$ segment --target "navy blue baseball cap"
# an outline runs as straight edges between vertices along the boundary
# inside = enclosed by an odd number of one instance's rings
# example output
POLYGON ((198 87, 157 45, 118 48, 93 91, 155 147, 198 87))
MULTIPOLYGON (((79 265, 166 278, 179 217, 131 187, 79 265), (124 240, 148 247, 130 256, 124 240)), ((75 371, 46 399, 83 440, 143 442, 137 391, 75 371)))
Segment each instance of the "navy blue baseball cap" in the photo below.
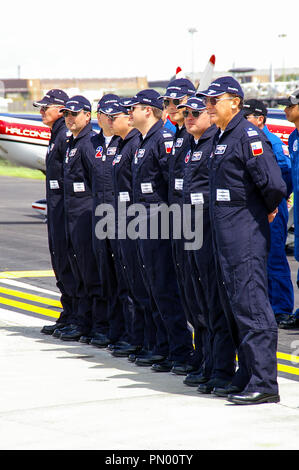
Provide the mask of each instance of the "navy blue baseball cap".
POLYGON ((123 103, 128 101, 128 98, 119 98, 118 102, 112 103, 111 103, 109 112, 107 112, 107 114, 112 115, 116 115, 121 113, 128 114, 128 109, 123 103))
POLYGON ((163 110, 163 102, 161 99, 161 95, 156 91, 152 89, 146 89, 139 92, 132 98, 128 100, 124 100, 123 103, 124 106, 129 107, 139 104, 142 104, 146 106, 150 106, 155 107, 161 110, 163 110))
POLYGON ((291 93, 287 98, 279 101, 279 103, 287 107, 297 105, 299 104, 299 89, 297 89, 291 93))
POLYGON ((179 79, 175 79, 170 82, 167 86, 167 88, 165 94, 162 98, 180 99, 187 95, 192 95, 197 91, 191 81, 185 78, 181 78, 179 79))
POLYGON ((113 104, 118 103, 120 98, 115 94, 105 94, 99 101, 97 107, 97 113, 101 112, 105 114, 110 114, 110 112, 112 108, 111 107, 113 104))
POLYGON ((78 112, 82 110, 91 112, 91 103, 84 96, 80 95, 76 95, 72 97, 66 102, 66 103, 64 108, 61 110, 67 110, 71 111, 78 112))
POLYGON ((202 111, 207 108, 206 107, 206 106, 201 98, 197 96, 192 96, 190 97, 189 97, 186 103, 183 103, 177 106, 178 109, 186 107, 194 110, 195 111, 202 111))
POLYGON ((238 81, 233 78, 234 77, 229 76, 225 76, 217 79, 213 81, 210 85, 207 90, 203 91, 197 92, 197 96, 203 95, 204 96, 218 96, 225 93, 234 94, 244 99, 244 93, 238 81))
POLYGON ((64 106, 69 99, 69 97, 63 90, 59 89, 50 89, 40 101, 35 101, 32 106, 39 107, 44 106, 55 105, 60 106, 58 105, 64 106))

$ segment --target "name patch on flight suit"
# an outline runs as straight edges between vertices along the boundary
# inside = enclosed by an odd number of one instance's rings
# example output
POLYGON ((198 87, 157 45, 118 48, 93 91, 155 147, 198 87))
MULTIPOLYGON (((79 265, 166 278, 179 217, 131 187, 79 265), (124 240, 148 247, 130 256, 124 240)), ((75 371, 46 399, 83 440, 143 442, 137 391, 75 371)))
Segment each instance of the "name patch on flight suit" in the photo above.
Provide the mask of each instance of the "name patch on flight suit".
POLYGON ((247 135, 250 137, 254 136, 258 136, 258 132, 256 130, 249 128, 247 131, 247 135))
POLYGON ((50 189, 59 189, 59 184, 57 180, 50 180, 49 182, 50 186, 50 189))
POLYGON ((219 201, 230 201, 230 191, 227 189, 217 189, 216 196, 216 200, 219 201))
POLYGON ((84 192, 85 190, 85 186, 84 182, 74 182, 73 184, 73 188, 74 192, 84 192))
POLYGON ((254 142, 249 145, 251 145, 252 153, 254 156, 258 156, 263 154, 263 146, 261 141, 257 141, 259 142, 254 142))
POLYGON ((182 190, 183 188, 183 184, 184 180, 182 179, 175 178, 175 190, 182 190))
POLYGON ((196 204, 204 204, 204 200, 203 193, 192 193, 190 194, 191 200, 191 204, 195 205, 196 204))
POLYGON ((146 194, 153 193, 153 190, 152 183, 148 182, 150 183, 141 183, 141 190, 143 194, 146 194))
POLYGON ((215 150, 214 155, 223 155, 225 152, 227 148, 227 145, 217 145, 215 150))
POLYGON ((130 201, 130 197, 128 192, 119 192, 119 200, 122 202, 130 201))

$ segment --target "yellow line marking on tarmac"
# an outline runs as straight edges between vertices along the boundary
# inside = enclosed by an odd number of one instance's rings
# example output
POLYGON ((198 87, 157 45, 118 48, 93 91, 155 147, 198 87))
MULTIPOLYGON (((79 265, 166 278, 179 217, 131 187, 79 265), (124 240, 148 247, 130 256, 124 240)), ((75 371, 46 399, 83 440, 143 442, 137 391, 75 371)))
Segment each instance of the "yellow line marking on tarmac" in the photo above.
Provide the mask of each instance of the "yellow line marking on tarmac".
POLYGON ((299 368, 278 363, 277 367, 278 371, 285 372, 294 375, 299 375, 299 368))
POLYGON ((19 278, 34 277, 53 277, 54 275, 54 271, 52 270, 43 270, 37 271, 39 270, 36 270, 32 271, 14 271, 0 272, 0 278, 15 279, 19 278))
POLYGON ((3 287, 0 287, 0 293, 29 300, 40 303, 45 304, 56 307, 62 308, 61 302, 57 300, 47 298, 32 294, 30 294, 15 290, 3 287))
POLYGON ((283 359, 294 363, 298 363, 299 365, 299 356, 294 355, 285 353, 277 352, 277 358, 279 359, 283 359))
POLYGON ((41 307, 36 306, 13 300, 2 297, 0 297, 0 304, 2 304, 28 311, 55 318, 59 318, 60 314, 60 312, 59 312, 41 307))

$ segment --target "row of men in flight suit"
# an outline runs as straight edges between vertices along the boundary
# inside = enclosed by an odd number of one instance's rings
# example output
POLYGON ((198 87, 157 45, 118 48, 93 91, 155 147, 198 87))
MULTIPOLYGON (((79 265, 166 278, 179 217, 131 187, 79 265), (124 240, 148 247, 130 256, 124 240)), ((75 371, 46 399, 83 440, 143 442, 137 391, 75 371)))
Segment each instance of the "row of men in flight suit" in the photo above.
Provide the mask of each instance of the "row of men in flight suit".
MULTIPOLYGON (((194 85, 186 79, 178 79, 169 83, 164 98, 153 90, 143 90, 131 99, 124 100, 114 95, 105 95, 97 106, 100 134, 93 131, 90 120, 91 104, 82 96, 68 97, 60 90, 51 90, 36 106, 40 107, 43 120, 52 130, 47 157, 47 191, 49 243, 53 266, 62 296, 63 313, 55 325, 41 330, 64 340, 78 340, 100 347, 108 347, 115 356, 127 356, 138 365, 149 366, 156 372, 170 371, 186 376, 184 383, 198 387, 198 392, 226 396, 231 402, 250 404, 279 401, 276 360, 277 326, 269 300, 267 278, 267 256, 270 240, 269 222, 276 216, 278 206, 288 193, 266 135, 242 116, 243 91, 238 82, 231 77, 222 77, 213 82, 207 91, 196 95, 194 85), (164 238, 160 230, 158 237, 131 238, 97 237, 97 225, 103 216, 103 204, 113 206, 118 224, 118 201, 143 205, 146 214, 140 223, 150 229, 152 208, 165 204, 190 205, 191 219, 197 231, 196 206, 201 206, 203 242, 200 249, 186 251, 184 238, 164 238), (164 106, 177 125, 174 136, 165 126, 162 119, 164 106), (179 122, 173 114, 183 109, 184 122, 179 122), (46 118, 49 111, 58 117, 52 123, 46 118), (234 362, 238 353, 238 369, 234 362)), ((126 223, 134 222, 128 210, 126 223)), ((173 218, 171 230, 177 222, 173 218)))

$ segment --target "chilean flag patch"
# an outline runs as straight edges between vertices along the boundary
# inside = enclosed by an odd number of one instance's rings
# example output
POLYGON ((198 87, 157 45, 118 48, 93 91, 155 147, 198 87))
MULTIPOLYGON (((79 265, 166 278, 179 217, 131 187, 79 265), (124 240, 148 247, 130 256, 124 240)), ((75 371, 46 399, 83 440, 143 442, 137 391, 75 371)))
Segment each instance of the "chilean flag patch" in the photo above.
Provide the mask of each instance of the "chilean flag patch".
POLYGON ((171 153, 173 145, 173 141, 166 141, 168 142, 164 142, 165 146, 166 153, 169 154, 171 153))
POLYGON ((249 145, 251 145, 252 153, 254 156, 258 156, 263 154, 263 149, 262 142, 260 141, 256 142, 254 142, 249 145))

